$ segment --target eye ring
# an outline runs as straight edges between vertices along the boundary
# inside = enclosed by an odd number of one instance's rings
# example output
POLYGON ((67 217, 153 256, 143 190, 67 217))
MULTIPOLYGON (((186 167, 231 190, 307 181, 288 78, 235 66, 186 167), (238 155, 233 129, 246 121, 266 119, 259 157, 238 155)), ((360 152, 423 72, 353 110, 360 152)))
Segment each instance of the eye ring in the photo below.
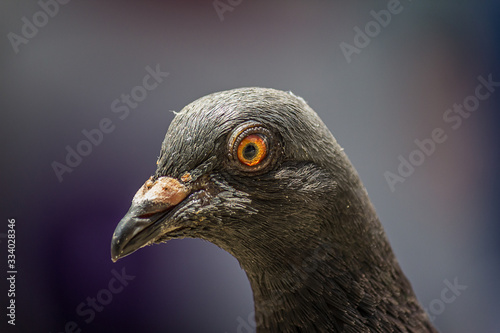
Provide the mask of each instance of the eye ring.
POLYGON ((276 149, 279 145, 273 133, 259 123, 251 121, 238 126, 233 132, 229 138, 228 143, 228 151, 229 157, 233 164, 240 170, 248 172, 256 172, 268 167, 270 163, 274 161, 276 149))

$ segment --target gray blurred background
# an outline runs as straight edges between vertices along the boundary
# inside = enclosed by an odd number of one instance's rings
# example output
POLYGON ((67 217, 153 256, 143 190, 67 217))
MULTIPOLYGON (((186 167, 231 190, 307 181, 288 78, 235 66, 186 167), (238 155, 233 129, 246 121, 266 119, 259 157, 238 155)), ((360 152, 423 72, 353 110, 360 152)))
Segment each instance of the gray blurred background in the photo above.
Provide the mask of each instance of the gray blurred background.
POLYGON ((500 88, 491 94, 455 129, 442 118, 446 111, 475 93, 479 75, 499 82, 500 34, 500 5, 494 1, 402 1, 388 23, 376 30, 373 14, 398 3, 391 1, 215 1, 197 1, 73 1, 55 6, 53 0, 38 2, 3 0, 0 4, 0 93, 2 161, 1 175, 0 273, 1 332, 119 332, 251 332, 253 304, 249 282, 235 259, 212 244, 198 240, 174 240, 165 245, 149 247, 113 265, 110 259, 110 241, 115 226, 128 209, 133 194, 153 172, 160 145, 175 111, 207 93, 245 86, 260 86, 288 90, 304 98, 320 115, 350 157, 365 184, 399 260, 422 303, 441 332, 500 332, 499 200, 499 123, 500 88), (387 171, 397 173, 399 155, 407 159, 417 147, 413 140, 429 138, 435 128, 442 128, 448 139, 392 191, 383 174, 387 171), (85 137, 82 131, 95 129, 107 117, 114 127, 75 167, 58 178, 53 168, 54 161, 66 165, 67 146, 75 150, 85 137), (6 240, 8 218, 16 218, 16 326, 7 325, 6 240), (142 84, 147 65, 170 74, 125 116, 112 110, 112 103, 142 84), (372 30, 369 44, 346 58, 340 46, 342 42, 355 46, 356 27, 364 30, 367 24, 372 30), (115 270, 135 277, 114 294, 108 290, 115 270), (452 302, 444 303, 442 296, 447 284, 456 281, 468 288, 457 292, 452 302), (94 297, 106 304, 93 310, 87 303, 94 297), (36 23, 35 30, 23 26, 36 23))

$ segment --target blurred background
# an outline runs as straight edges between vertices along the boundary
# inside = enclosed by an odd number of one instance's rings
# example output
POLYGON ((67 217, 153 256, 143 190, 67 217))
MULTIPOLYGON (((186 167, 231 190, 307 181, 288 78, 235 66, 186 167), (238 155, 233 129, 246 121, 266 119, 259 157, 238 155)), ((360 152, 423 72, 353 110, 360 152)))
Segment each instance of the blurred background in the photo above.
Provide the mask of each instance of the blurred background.
POLYGON ((253 330, 253 300, 248 280, 233 257, 211 244, 200 240, 175 240, 163 245, 148 247, 114 264, 110 261, 110 242, 115 226, 128 209, 133 194, 154 171, 161 143, 175 112, 198 97, 217 91, 246 86, 270 87, 290 91, 304 98, 320 115, 349 156, 365 184, 399 260, 422 303, 441 332, 500 332, 500 256, 499 153, 500 87, 490 86, 490 95, 475 106, 473 111, 450 122, 442 118, 449 109, 473 98, 480 78, 500 82, 500 4, 495 1, 344 1, 240 1, 234 0, 177 2, 169 1, 1 1, 0 6, 0 58, 1 162, 0 285, 0 308, 7 313, 7 218, 16 219, 16 326, 8 325, 5 313, 1 313, 0 331, 7 332, 249 332, 253 330), (447 137, 406 179, 390 187, 384 175, 387 171, 397 174, 401 156, 406 159, 418 148, 414 141, 430 138, 434 129, 441 128, 447 137), (103 121, 111 125, 98 144, 86 145, 84 132, 98 128, 103 121), (140 88, 150 67, 170 74, 158 78, 157 87, 148 91, 140 88), (464 287, 450 303, 442 299, 443 290, 456 281, 464 287), (67 162, 68 149, 83 151, 86 156, 67 162), (124 282, 117 282, 115 275, 126 275, 124 282), (121 95, 133 95, 128 105, 121 95), (391 18, 381 15, 390 7, 391 18))

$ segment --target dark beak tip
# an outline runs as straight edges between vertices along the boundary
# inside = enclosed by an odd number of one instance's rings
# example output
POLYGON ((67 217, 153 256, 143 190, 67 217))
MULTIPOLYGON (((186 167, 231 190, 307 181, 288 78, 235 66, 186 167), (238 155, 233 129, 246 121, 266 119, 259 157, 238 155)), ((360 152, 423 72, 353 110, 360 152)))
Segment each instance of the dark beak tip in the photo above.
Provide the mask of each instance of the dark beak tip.
POLYGON ((111 259, 113 262, 114 263, 120 259, 120 250, 121 250, 119 245, 120 241, 119 241, 115 231, 113 234, 111 244, 111 259))
POLYGON ((135 214, 128 212, 125 216, 120 222, 116 228, 113 234, 111 242, 111 260, 115 263, 120 259, 130 254, 136 250, 134 246, 134 242, 131 241, 136 233, 144 228, 143 226, 138 226, 135 222, 135 214))
POLYGON ((111 252, 111 259, 113 263, 115 263, 120 259, 121 259, 129 254, 131 253, 125 254, 123 254, 123 250, 119 249, 120 248, 114 247, 112 245, 111 252))
POLYGON ((116 247, 114 245, 116 244, 112 244, 111 251, 111 261, 112 259, 113 263, 115 263, 121 258, 117 251, 116 247))
POLYGON ((124 238, 119 236, 118 237, 116 231, 113 235, 111 243, 111 259, 115 264, 119 260, 133 253, 140 248, 135 245, 134 242, 130 242, 127 238, 124 238))

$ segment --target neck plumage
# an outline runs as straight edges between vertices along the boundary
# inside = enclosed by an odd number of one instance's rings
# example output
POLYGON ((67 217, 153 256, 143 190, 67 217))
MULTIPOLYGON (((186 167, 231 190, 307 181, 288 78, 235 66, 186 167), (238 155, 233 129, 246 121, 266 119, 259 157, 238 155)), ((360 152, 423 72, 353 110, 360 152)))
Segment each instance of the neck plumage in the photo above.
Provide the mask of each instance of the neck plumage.
POLYGON ((285 272, 281 269, 247 271, 254 297, 257 332, 342 332, 346 331, 365 332, 377 331, 426 332, 435 332, 417 301, 410 285, 399 267, 382 267, 369 271, 352 271, 344 264, 330 257, 329 251, 336 252, 327 245, 321 245, 316 249, 305 251, 301 257, 296 257, 285 272))
MULTIPOLYGON (((354 237, 354 242, 339 238, 333 232, 328 234, 323 230, 319 230, 317 235, 291 248, 281 248, 280 253, 276 253, 272 261, 260 262, 256 255, 257 260, 240 262, 247 273, 254 294, 255 318, 258 332, 342 332, 346 331, 361 332, 388 332, 392 331, 411 332, 436 332, 417 300, 410 284, 400 268, 378 220, 373 210, 373 214, 363 214, 374 220, 363 222, 374 227, 361 230, 359 237, 354 237)), ((361 221, 355 221, 357 214, 352 214, 352 209, 339 215, 343 222, 355 225, 361 221)))
POLYGON ((254 297, 257 332, 435 332, 427 316, 419 304, 409 282, 404 275, 395 257, 368 196, 357 174, 345 157, 336 159, 335 169, 326 173, 315 166, 302 165, 268 177, 279 182, 273 187, 253 188, 251 199, 258 214, 238 229, 228 227, 226 232, 233 237, 220 238, 215 235, 208 239, 235 256, 249 278, 254 297), (268 205, 269 200, 273 202, 273 207, 287 207, 274 212, 268 205), (286 192, 280 185, 286 183, 286 192))

